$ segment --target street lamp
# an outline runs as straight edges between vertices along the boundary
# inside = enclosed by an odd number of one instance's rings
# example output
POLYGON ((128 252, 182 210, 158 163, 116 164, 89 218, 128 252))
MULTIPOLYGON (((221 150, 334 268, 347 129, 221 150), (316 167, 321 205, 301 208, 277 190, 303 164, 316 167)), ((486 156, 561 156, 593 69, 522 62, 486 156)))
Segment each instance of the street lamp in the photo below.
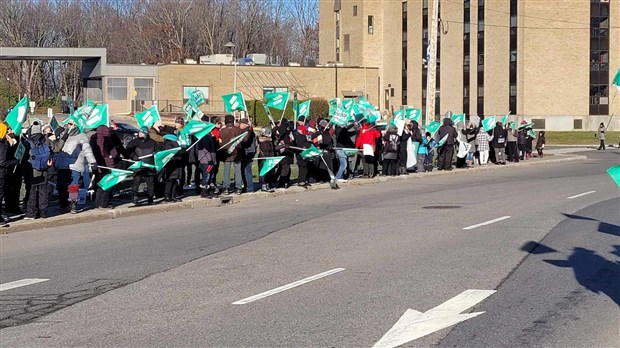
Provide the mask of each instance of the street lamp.
POLYGON ((237 46, 231 41, 224 45, 224 47, 229 48, 232 56, 232 60, 234 67, 234 82, 233 89, 234 87, 234 92, 237 92, 236 81, 236 76, 237 78, 236 71, 236 67, 237 65, 235 59, 234 52, 234 48, 237 46))

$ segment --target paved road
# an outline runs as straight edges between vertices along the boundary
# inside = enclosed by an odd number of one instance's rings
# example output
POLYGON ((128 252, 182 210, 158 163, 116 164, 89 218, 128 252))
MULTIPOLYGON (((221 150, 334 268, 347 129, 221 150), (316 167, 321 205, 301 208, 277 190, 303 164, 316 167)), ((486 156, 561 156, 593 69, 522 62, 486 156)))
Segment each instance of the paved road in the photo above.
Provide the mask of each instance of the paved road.
POLYGON ((164 215, 142 216, 0 236, 1 284, 30 277, 50 280, 0 292, 0 345, 5 346, 308 346, 357 347, 374 345, 409 308, 424 312, 469 289, 498 290, 474 309, 486 313, 413 341, 406 346, 618 346, 620 269, 620 191, 603 171, 620 160, 620 151, 603 152, 588 152, 589 160, 503 170, 430 177, 347 188, 336 191, 322 190, 223 207, 171 212, 164 215), (232 303, 330 270, 335 273, 247 304, 232 303), (497 222, 479 225, 495 218, 497 222))

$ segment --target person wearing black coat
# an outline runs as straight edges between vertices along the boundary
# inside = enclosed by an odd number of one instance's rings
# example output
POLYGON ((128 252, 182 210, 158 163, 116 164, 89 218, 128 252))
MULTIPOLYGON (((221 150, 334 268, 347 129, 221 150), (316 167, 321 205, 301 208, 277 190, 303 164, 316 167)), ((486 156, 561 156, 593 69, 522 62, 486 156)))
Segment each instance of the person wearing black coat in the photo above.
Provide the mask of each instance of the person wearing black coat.
MULTIPOLYGON (((176 196, 185 165, 184 158, 184 151, 180 150, 174 155, 164 167, 161 172, 161 178, 165 185, 164 190, 164 202, 179 202, 182 200, 176 196)), ((161 151, 170 150, 179 147, 177 135, 172 134, 168 134, 163 136, 164 141, 161 145, 161 151)))
POLYGON ((319 172, 317 175, 319 181, 330 182, 330 177, 329 172, 333 173, 333 163, 334 159, 333 146, 333 140, 328 128, 328 121, 322 119, 317 126, 317 131, 311 137, 312 141, 319 150, 323 150, 322 153, 323 160, 318 159, 321 161, 318 166, 319 172))
POLYGON ((407 169, 408 153, 408 145, 411 138, 411 131, 412 127, 411 123, 406 124, 400 137, 399 149, 398 162, 398 173, 401 175, 408 175, 407 169))
POLYGON ((293 162, 294 154, 290 148, 294 144, 292 132, 293 130, 289 122, 286 118, 283 118, 273 133, 272 131, 272 137, 276 151, 277 156, 286 156, 279 164, 280 176, 278 184, 278 187, 288 188, 290 183, 291 169, 291 165, 293 162))
POLYGON ((104 190, 96 184, 111 170, 100 167, 116 168, 121 160, 121 154, 125 151, 121 141, 117 134, 112 132, 109 127, 103 125, 96 128, 96 133, 92 135, 89 142, 94 156, 97 162, 98 168, 95 172, 95 179, 93 184, 96 188, 95 201, 95 208, 102 209, 114 209, 110 202, 112 190, 104 190))
MULTIPOLYGON (((138 134, 138 138, 131 140, 127 146, 125 152, 127 157, 134 161, 143 161, 144 163, 154 165, 154 154, 158 148, 157 142, 150 138, 148 128, 142 126, 138 134)), ((133 195, 133 202, 136 206, 139 200, 138 195, 139 187, 143 179, 146 183, 147 189, 147 195, 148 203, 152 205, 155 194, 155 179, 157 175, 155 168, 143 168, 134 174, 132 189, 133 195)))
MULTIPOLYGON (((296 154, 296 159, 299 171, 298 178, 298 186, 304 187, 308 187, 308 176, 310 161, 304 158, 300 155, 303 150, 295 150, 296 154)), ((304 135, 300 130, 296 130, 293 132, 295 145, 298 148, 305 149, 310 148, 311 144, 308 140, 306 135, 304 135)))
POLYGON ((18 164, 18 161, 14 159, 9 159, 8 154, 8 150, 10 146, 11 148, 11 143, 15 143, 14 139, 7 137, 7 127, 5 123, 0 123, 0 226, 7 226, 6 222, 2 216, 2 201, 5 197, 5 181, 8 173, 12 167, 18 164))
POLYGON ((502 126, 501 122, 497 122, 496 126, 493 131, 494 132, 494 136, 491 144, 495 152, 495 156, 496 164, 506 165, 505 149, 507 141, 507 132, 502 126))
POLYGON ((455 141, 458 135, 456 130, 451 119, 447 117, 443 119, 443 124, 438 130, 438 139, 440 140, 447 135, 446 141, 443 146, 439 147, 438 166, 438 170, 445 170, 452 171, 452 160, 454 149, 455 141))
MULTIPOLYGON (((262 158, 258 160, 258 165, 259 171, 261 170, 265 161, 264 157, 265 158, 272 157, 276 157, 275 149, 273 143, 271 139, 271 129, 268 127, 263 127, 260 134, 258 138, 259 144, 259 157, 262 158)), ((277 177, 276 170, 272 169, 263 176, 259 176, 259 183, 261 186, 261 191, 268 192, 274 192, 273 187, 277 186, 277 177)), ((300 173, 301 171, 301 165, 300 168, 300 173)))

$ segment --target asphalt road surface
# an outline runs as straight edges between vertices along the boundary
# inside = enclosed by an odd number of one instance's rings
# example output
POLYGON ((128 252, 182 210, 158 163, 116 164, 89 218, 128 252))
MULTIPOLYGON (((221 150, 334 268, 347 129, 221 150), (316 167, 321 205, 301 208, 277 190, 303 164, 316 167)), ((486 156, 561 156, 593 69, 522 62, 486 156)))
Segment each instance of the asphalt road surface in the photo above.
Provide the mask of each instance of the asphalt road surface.
POLYGON ((337 191, 320 190, 221 207, 188 210, 110 220, 0 236, 0 347, 38 346, 215 347, 369 347, 376 346, 505 347, 620 347, 620 190, 604 171, 620 161, 620 151, 587 152, 588 160, 428 177, 361 186, 350 186, 337 191))

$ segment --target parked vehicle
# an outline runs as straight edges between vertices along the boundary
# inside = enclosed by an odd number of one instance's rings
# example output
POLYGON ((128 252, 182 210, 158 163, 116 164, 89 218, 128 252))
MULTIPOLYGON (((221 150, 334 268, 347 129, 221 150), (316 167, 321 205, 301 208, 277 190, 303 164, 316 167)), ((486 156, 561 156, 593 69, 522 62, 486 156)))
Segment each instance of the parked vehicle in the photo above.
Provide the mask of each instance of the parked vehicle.
POLYGON ((118 135, 121 140, 123 146, 127 146, 129 142, 135 138, 137 138, 139 130, 134 126, 130 124, 126 123, 122 123, 111 121, 110 125, 114 133, 118 135))

